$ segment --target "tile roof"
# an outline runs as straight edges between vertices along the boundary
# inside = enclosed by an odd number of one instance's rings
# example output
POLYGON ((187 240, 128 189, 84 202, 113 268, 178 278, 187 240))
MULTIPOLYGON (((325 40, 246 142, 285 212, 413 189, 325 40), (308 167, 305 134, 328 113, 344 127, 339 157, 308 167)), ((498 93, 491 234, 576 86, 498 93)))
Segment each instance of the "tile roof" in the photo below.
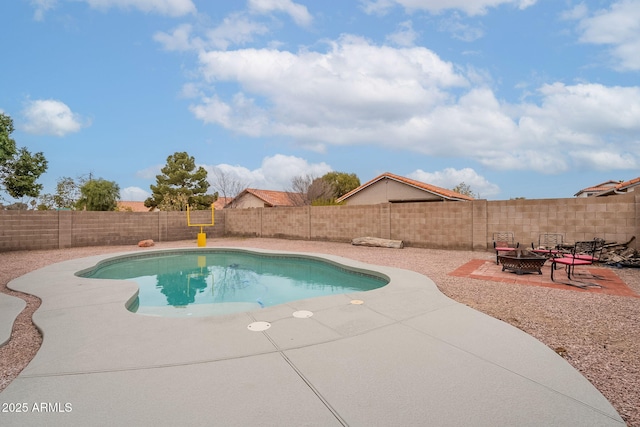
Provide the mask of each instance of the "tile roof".
POLYGON ((218 197, 218 198, 213 204, 215 209, 219 210, 224 208, 226 204, 230 202, 233 198, 229 197, 218 197))
POLYGON ((591 187, 584 188, 577 192, 574 196, 578 196, 579 194, 586 193, 597 193, 615 188, 620 182, 618 181, 610 180, 605 182, 604 182, 591 187))
POLYGON ((631 180, 619 183, 616 187, 616 189, 620 190, 624 189, 640 184, 640 177, 638 177, 631 180))
POLYGON ((150 208, 144 206, 144 202, 140 201, 117 201, 117 207, 118 211, 144 212, 150 212, 150 208))
POLYGON ((280 191, 255 189, 247 188, 237 195, 235 199, 237 199, 247 193, 251 194, 264 202, 269 207, 277 207, 296 206, 295 199, 300 196, 296 193, 280 191))
POLYGON ((591 187, 585 188, 576 193, 574 196, 577 196, 584 193, 591 193, 587 195, 599 197, 597 196, 606 196, 614 194, 627 192, 627 190, 640 184, 640 176, 635 178, 627 181, 620 181, 610 180, 596 185, 591 187))
POLYGON ((604 196, 618 193, 622 193, 626 192, 630 188, 637 186, 635 185, 640 185, 640 177, 635 178, 624 182, 619 182, 613 187, 606 187, 599 192, 594 196, 604 196))
POLYGON ((397 175, 387 172, 385 172, 357 188, 337 199, 337 203, 343 201, 354 194, 375 183, 383 179, 391 179, 417 188, 437 195, 450 200, 475 200, 474 198, 457 192, 422 182, 397 175))

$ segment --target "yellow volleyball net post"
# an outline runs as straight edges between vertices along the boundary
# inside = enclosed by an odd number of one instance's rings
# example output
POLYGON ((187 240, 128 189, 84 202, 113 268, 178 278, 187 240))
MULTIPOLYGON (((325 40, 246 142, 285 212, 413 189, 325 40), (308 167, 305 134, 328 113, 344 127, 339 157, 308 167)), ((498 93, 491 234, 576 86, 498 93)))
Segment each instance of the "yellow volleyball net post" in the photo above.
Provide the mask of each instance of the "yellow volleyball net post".
POLYGON ((214 226, 214 212, 215 210, 213 204, 211 206, 211 223, 205 224, 192 224, 190 218, 190 208, 187 204, 187 225, 191 227, 200 227, 200 231, 197 236, 197 247, 206 247, 206 235, 203 231, 203 227, 214 226))

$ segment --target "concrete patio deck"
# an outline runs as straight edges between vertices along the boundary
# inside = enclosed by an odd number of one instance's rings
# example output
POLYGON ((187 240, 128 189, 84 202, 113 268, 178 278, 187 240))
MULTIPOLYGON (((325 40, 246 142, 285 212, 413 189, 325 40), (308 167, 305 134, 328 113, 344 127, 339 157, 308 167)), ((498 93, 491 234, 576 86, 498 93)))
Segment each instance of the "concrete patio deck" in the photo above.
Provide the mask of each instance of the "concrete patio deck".
MULTIPOLYGON (((380 425, 569 426, 625 426, 622 418, 596 388, 551 349, 520 330, 443 296, 429 278, 411 271, 365 264, 335 256, 317 256, 349 266, 381 272, 391 278, 389 285, 373 291, 308 299, 251 312, 216 317, 168 318, 138 315, 125 310, 125 304, 138 290, 133 282, 79 278, 73 274, 115 254, 64 261, 32 272, 10 282, 9 288, 33 294, 43 300, 33 319, 44 335, 42 348, 24 371, 0 395, 0 404, 24 404, 25 412, 0 412, 1 426, 48 425, 81 426, 94 425, 339 425, 362 426, 380 425), (250 331, 248 325, 257 321, 270 322, 271 328, 261 332, 250 331), (310 310, 314 316, 302 319, 291 316, 297 310, 310 310), (362 300, 364 304, 351 304, 353 299, 362 300)), ((260 253, 279 252, 255 249, 260 253)), ((4 324, 10 316, 0 316, 4 324)))
POLYGON ((450 275, 464 278, 493 281, 521 285, 537 286, 568 291, 639 298, 640 296, 627 286, 612 269, 593 265, 587 266, 580 266, 576 271, 577 277, 569 281, 563 267, 556 271, 556 282, 551 281, 551 264, 548 260, 541 269, 542 274, 530 273, 520 275, 507 271, 503 271, 501 266, 490 260, 474 259, 456 269, 450 275), (578 285, 597 285, 580 288, 578 285))
POLYGON ((12 327, 17 317, 24 308, 25 308, 26 304, 23 300, 0 292, 0 346, 9 341, 11 335, 12 327))

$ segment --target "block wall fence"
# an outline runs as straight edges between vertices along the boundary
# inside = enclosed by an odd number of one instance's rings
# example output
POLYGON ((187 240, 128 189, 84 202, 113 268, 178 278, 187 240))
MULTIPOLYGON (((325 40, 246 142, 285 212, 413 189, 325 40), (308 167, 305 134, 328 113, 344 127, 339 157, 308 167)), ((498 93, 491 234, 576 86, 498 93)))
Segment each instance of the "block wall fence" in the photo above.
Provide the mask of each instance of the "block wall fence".
MULTIPOLYGON (((407 246, 443 249, 456 249, 485 251, 491 249, 493 232, 513 231, 516 240, 526 247, 537 241, 540 233, 562 233, 566 242, 602 238, 608 241, 627 242, 634 236, 640 237, 640 194, 630 194, 598 198, 544 199, 496 201, 478 200, 470 202, 434 202, 372 205, 274 208, 224 209, 215 212, 215 226, 203 228, 209 239, 235 236, 260 237, 348 242, 355 237, 369 236, 404 241, 407 246)), ((159 212, 143 213, 121 212, 47 211, 0 211, 0 251, 47 249, 104 245, 135 245, 139 240, 150 239, 159 242, 195 239, 200 228, 187 226, 185 212, 159 212)), ((210 211, 192 211, 191 223, 208 223, 211 219, 210 211)), ((640 247, 634 240, 633 247, 640 247)))

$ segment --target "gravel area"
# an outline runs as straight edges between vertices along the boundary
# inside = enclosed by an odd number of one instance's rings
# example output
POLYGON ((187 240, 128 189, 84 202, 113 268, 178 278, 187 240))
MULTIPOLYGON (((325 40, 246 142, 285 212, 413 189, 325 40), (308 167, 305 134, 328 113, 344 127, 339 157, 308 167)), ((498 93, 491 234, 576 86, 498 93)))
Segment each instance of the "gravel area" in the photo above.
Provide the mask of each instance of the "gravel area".
MULTIPOLYGON (((458 301, 512 325, 534 336, 561 355, 595 385, 614 406, 628 425, 640 427, 640 298, 614 296, 454 277, 447 274, 473 259, 495 259, 492 252, 453 251, 415 248, 393 249, 354 246, 342 243, 255 238, 247 239, 226 238, 222 239, 209 239, 208 246, 232 246, 333 254, 369 263, 396 267, 416 271, 430 277, 444 294, 458 301)), ((47 250, 7 252, 0 253, 0 291, 24 299, 28 306, 18 317, 9 342, 0 348, 0 394, 36 354, 43 338, 31 322, 32 313, 40 306, 40 300, 36 297, 9 290, 6 285, 12 279, 49 264, 79 257, 125 251, 144 251, 149 249, 134 246, 113 246, 47 250)), ((616 273, 633 291, 640 295, 640 269, 616 269, 616 273)), ((195 241, 157 243, 156 248, 183 247, 195 247, 195 241)))

